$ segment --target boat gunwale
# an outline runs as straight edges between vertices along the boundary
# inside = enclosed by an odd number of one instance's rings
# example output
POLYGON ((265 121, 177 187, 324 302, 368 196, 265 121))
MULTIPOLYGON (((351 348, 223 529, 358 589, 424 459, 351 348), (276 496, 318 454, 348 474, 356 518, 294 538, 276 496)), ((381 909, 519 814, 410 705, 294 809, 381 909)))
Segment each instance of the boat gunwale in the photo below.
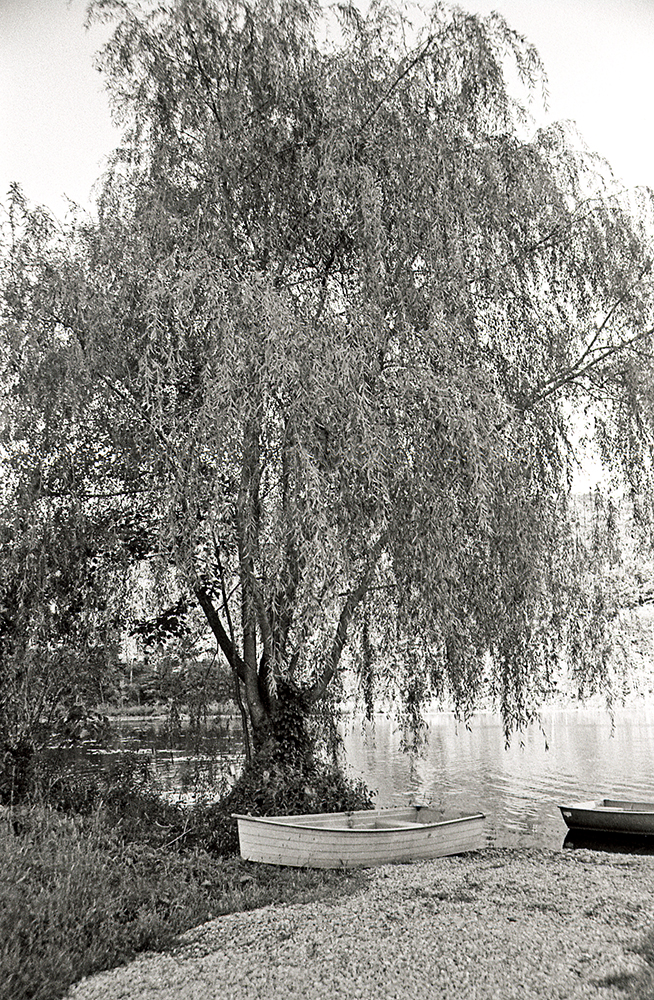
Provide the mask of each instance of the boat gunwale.
MULTIPOLYGON (((365 826, 344 826, 311 824, 297 821, 313 814, 306 814, 287 817, 259 817, 241 814, 232 814, 232 819, 250 821, 280 827, 288 830, 321 832, 322 834, 335 833, 339 835, 343 834, 374 835, 401 832, 417 832, 460 823, 482 820, 486 818, 483 812, 425 823, 414 821, 403 822, 398 820, 397 825, 388 825, 383 827, 365 826)), ((364 816, 377 819, 384 817, 384 810, 372 812, 360 811, 350 814, 352 816, 364 816)), ((325 813, 313 815, 320 818, 341 816, 348 817, 348 813, 325 813)))
POLYGON ((559 810, 577 814, 581 812, 609 815, 642 816, 654 816, 654 803, 635 802, 631 803, 627 800, 597 799, 566 805, 560 805, 559 810), (635 808, 642 805, 648 808, 635 808), (607 806, 607 802, 612 803, 607 806))

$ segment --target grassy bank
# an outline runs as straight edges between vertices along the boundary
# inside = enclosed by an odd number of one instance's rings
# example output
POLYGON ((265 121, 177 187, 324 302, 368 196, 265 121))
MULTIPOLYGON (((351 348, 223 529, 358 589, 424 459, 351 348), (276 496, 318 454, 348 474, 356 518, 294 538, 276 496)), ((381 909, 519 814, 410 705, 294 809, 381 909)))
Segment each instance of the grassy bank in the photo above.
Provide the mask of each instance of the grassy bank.
POLYGON ((69 817, 48 807, 3 812, 0 822, 0 1000, 56 1000, 65 994, 70 984, 91 973, 124 963, 143 950, 165 950, 180 932, 221 914, 257 908, 273 902, 311 901, 353 891, 366 875, 343 872, 316 872, 275 868, 242 862, 237 856, 220 857, 196 845, 191 850, 156 835, 152 838, 125 835, 125 829, 100 810, 83 817, 69 817))
MULTIPOLYGON (((350 783, 330 766, 313 761, 310 767, 287 769, 278 762, 263 771, 257 767, 246 769, 226 798, 219 801, 198 800, 191 808, 165 800, 137 758, 128 758, 103 776, 75 775, 48 770, 49 764, 36 758, 25 772, 18 806, 14 794, 0 810, 0 1000, 57 1000, 81 977, 127 962, 141 951, 167 949, 181 932, 219 915, 258 908, 275 902, 306 902, 354 891, 366 877, 360 874, 282 869, 240 861, 234 812, 254 811, 263 814, 316 811, 316 803, 327 811, 362 807, 369 803, 367 789, 350 783)), ((19 787, 4 781, 4 791, 19 787)))

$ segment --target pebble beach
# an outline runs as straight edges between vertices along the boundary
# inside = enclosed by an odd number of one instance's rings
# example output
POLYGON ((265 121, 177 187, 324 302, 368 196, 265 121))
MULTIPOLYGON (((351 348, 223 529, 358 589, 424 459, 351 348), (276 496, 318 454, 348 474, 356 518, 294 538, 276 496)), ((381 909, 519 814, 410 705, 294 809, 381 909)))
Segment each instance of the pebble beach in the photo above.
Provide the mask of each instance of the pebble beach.
POLYGON ((471 854, 406 865, 391 865, 369 870, 356 893, 311 903, 276 906, 221 917, 188 931, 170 952, 144 954, 126 966, 95 975, 73 986, 66 1000, 278 1000, 332 998, 388 998, 477 1000, 530 998, 654 1000, 654 856, 575 850, 489 848, 471 854))

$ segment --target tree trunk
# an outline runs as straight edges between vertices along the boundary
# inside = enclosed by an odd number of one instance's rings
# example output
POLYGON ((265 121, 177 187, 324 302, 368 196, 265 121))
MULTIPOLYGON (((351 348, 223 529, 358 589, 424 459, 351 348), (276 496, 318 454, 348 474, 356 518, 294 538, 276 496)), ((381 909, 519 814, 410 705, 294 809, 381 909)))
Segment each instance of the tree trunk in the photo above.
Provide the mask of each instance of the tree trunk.
POLYGON ((267 714, 266 708, 260 696, 256 663, 241 657, 226 631, 210 596, 204 587, 197 587, 195 593, 215 637, 218 645, 230 666, 240 680, 244 684, 246 704, 254 741, 256 747, 258 739, 257 735, 265 725, 267 714))

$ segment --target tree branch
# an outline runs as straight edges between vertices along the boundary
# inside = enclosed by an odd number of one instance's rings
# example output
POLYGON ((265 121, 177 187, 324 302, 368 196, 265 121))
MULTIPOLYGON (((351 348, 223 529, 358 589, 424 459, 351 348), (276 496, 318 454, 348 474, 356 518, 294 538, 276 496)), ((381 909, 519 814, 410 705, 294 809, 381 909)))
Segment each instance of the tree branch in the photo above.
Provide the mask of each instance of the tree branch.
POLYGON ((604 358, 630 346, 654 331, 650 330, 639 333, 629 340, 616 345, 595 346, 610 321, 628 296, 650 270, 652 261, 647 261, 638 276, 613 305, 609 310, 581 355, 573 365, 565 372, 559 374, 541 384, 531 395, 530 399, 525 408, 529 408, 548 396, 569 382, 574 381, 581 375, 588 373, 594 365, 601 362, 604 358), (583 364, 593 353, 597 355, 587 365, 583 364))
MULTIPOLYGON (((364 121, 358 131, 359 136, 363 133, 392 93, 413 68, 426 56, 434 40, 434 36, 430 34, 425 45, 414 58, 410 60, 379 100, 374 108, 364 121)), ((308 148, 316 142, 315 138, 298 141, 290 141, 274 152, 274 157, 279 157, 290 151, 303 145, 308 148)), ((268 158, 263 156, 250 170, 244 177, 245 182, 261 168, 268 158)))
POLYGON ((372 548, 368 563, 360 581, 356 588, 349 593, 341 611, 336 631, 324 670, 309 693, 309 702, 314 703, 323 697, 338 667, 343 649, 346 643, 349 626, 355 611, 368 590, 370 579, 386 542, 386 534, 384 532, 372 548))
POLYGON ((389 97, 401 82, 408 74, 427 54, 434 40, 434 36, 430 34, 425 45, 420 51, 406 66, 397 77, 380 99, 375 107, 365 120, 360 129, 360 133, 364 132, 367 127, 389 97))
MULTIPOLYGON (((577 360, 568 368, 543 381, 524 399, 515 408, 523 414, 555 394, 566 385, 573 385, 588 376, 608 359, 624 351, 633 349, 635 345, 649 337, 654 336, 654 326, 640 331, 630 338, 615 344, 607 344, 596 346, 599 338, 619 308, 623 304, 627 297, 651 269, 651 261, 648 260, 635 280, 611 307, 577 360)), ((511 422, 512 417, 508 416, 496 425, 494 430, 501 431, 511 422)))
POLYGON ((542 384, 537 388, 519 408, 524 412, 553 395, 566 385, 571 385, 587 375, 609 358, 627 350, 635 344, 647 337, 654 335, 654 326, 635 335, 631 338, 618 344, 597 348, 592 352, 597 354, 585 365, 581 364, 588 356, 587 350, 572 367, 542 384))
MULTIPOLYGON (((246 710, 242 698, 239 675, 235 665, 231 663, 234 685, 234 692, 241 718, 245 749, 246 759, 249 763, 252 757, 246 710)), ((230 613, 224 573, 219 546, 212 526, 212 532, 214 547, 219 573, 223 603, 227 620, 232 648, 235 649, 235 636, 232 619, 230 613)))
POLYGON ((190 23, 187 18, 185 22, 186 30, 191 42, 201 79, 207 92, 207 100, 216 121, 220 129, 221 139, 224 139, 224 134, 222 117, 219 112, 214 98, 211 92, 211 81, 202 62, 196 40, 191 27, 190 23))
POLYGON ((206 589, 198 585, 195 589, 195 595, 204 613, 221 650, 225 656, 232 669, 236 671, 240 680, 247 684, 247 667, 245 662, 238 653, 234 644, 223 627, 221 620, 206 589))

